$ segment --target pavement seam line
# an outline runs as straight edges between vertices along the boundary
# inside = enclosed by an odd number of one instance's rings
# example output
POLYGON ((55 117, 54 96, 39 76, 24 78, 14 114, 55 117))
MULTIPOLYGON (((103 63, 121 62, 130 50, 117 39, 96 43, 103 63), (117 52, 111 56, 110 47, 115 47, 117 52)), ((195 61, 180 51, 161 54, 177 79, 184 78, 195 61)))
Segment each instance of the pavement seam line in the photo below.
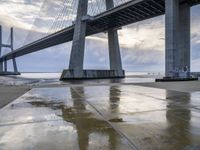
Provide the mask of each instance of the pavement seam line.
MULTIPOLYGON (((119 130, 116 128, 118 127, 116 127, 109 121, 108 120, 97 108, 88 101, 84 99, 84 101, 90 105, 104 120, 118 133, 121 137, 126 139, 131 147, 132 148, 138 150, 139 150, 134 142, 129 139, 128 136, 119 130)), ((72 88, 80 97, 85 98, 83 96, 76 91, 76 89, 72 88)))

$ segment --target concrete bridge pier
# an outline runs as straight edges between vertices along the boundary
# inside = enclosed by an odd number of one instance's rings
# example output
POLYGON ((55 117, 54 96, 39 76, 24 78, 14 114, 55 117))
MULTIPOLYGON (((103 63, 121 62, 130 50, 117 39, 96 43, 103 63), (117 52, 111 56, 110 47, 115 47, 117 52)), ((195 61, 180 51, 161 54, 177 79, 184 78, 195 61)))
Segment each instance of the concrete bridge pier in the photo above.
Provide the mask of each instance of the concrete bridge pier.
POLYGON ((190 6, 187 2, 181 3, 181 1, 179 0, 165 0, 165 4, 166 10, 165 14, 166 16, 166 64, 166 79, 169 78, 189 79, 190 77, 190 6))
POLYGON ((8 72, 7 67, 7 61, 4 61, 4 68, 3 72, 6 73, 8 72))
MULTIPOLYGON (((109 29, 108 32, 108 36, 109 52, 110 68, 110 70, 116 70, 118 72, 119 76, 125 76, 124 70, 122 69, 122 65, 121 58, 119 42, 118 38, 118 34, 116 29, 109 29)), ((106 9, 108 10, 114 7, 114 3, 113 0, 106 0, 106 9)))
MULTIPOLYGON (((75 22, 75 26, 73 40, 71 54, 70 58, 69 69, 63 70, 60 80, 79 79, 85 79, 106 78, 121 78, 125 77, 124 72, 122 69, 121 59, 119 45, 117 31, 111 28, 108 32, 109 46, 110 66, 110 70, 84 70, 83 66, 84 60, 85 39, 86 33, 86 29, 87 21, 83 18, 88 15, 87 14, 88 0, 79 0, 77 15, 76 21, 75 22)), ((105 4, 107 4, 107 8, 109 8, 113 7, 113 3, 112 0, 109 0, 111 1, 105 4)))
POLYGON ((108 30, 108 36, 109 50, 109 54, 110 66, 110 70, 115 70, 119 76, 124 77, 125 75, 125 73, 123 69, 122 68, 121 56, 120 51, 119 43, 118 39, 118 35, 117 30, 113 29, 109 29, 111 30, 108 30))
POLYGON ((73 77, 76 78, 82 78, 83 76, 83 72, 84 54, 85 45, 86 27, 86 21, 83 21, 82 18, 87 15, 88 1, 89 0, 79 0, 79 3, 77 13, 77 17, 76 19, 74 33, 72 47, 71 53, 69 66, 69 70, 73 71, 73 77))
POLYGON ((4 63, 0 62, 0 72, 4 71, 3 70, 3 64, 4 63))
MULTIPOLYGON (((2 43, 2 27, 0 25, 0 58, 2 55, 2 45, 1 47, 2 43)), ((3 62, 0 62, 0 72, 3 72, 3 62)))
MULTIPOLYGON (((14 49, 14 33, 13 35, 14 31, 13 33, 13 28, 11 28, 11 41, 10 48, 13 53, 14 49)), ((18 72, 16 60, 15 58, 12 58, 13 66, 14 73, 17 73, 18 75, 18 72)))
MULTIPOLYGON (((18 71, 16 62, 15 58, 12 58, 13 66, 13 70, 15 71, 11 72, 8 72, 7 64, 7 60, 2 60, 4 61, 0 62, 0 75, 19 75, 20 73, 18 71)), ((13 45, 14 41, 12 40, 14 39, 13 36, 13 28, 11 28, 10 39, 10 44, 3 44, 2 39, 3 39, 2 36, 3 38, 2 33, 2 28, 0 25, 0 58, 2 55, 2 48, 5 47, 3 48, 7 48, 11 49, 12 52, 14 50, 13 45)))

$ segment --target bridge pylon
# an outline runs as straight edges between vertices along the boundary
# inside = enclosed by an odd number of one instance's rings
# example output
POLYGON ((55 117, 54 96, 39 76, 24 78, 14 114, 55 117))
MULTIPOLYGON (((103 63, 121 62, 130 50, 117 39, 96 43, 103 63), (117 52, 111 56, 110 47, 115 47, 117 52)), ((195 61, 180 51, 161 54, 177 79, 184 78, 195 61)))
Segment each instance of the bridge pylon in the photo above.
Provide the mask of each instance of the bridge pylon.
MULTIPOLYGON (((8 71, 7 62, 7 60, 2 60, 4 61, 0 62, 0 75, 19 75, 20 73, 19 74, 17 67, 16 60, 13 56, 12 60, 13 64, 13 70, 12 72, 8 71)), ((3 37, 2 30, 2 26, 0 26, 0 58, 2 55, 2 48, 7 48, 11 50, 11 53, 14 49, 13 44, 14 43, 13 32, 13 28, 11 28, 10 33, 10 44, 3 44, 3 37)))
POLYGON ((165 77, 162 79, 158 79, 155 81, 181 81, 198 80, 198 78, 194 78, 190 76, 191 66, 190 57, 191 53, 190 48, 190 3, 187 1, 181 3, 181 1, 179 0, 165 0, 165 28, 166 32, 165 36, 166 36, 165 40, 166 44, 165 57, 165 77))
MULTIPOLYGON (((125 76, 124 70, 122 68, 121 58, 119 44, 117 30, 113 29, 112 28, 108 30, 108 37, 110 65, 110 70, 84 70, 83 66, 84 60, 85 39, 86 35, 87 20, 83 19, 87 17, 88 1, 89 0, 79 0, 78 8, 77 13, 77 17, 75 23, 74 33, 73 38, 72 47, 69 66, 69 69, 64 70, 62 74, 60 79, 62 80, 79 79, 90 79, 111 78, 124 78, 125 76)), ((114 7, 113 0, 107 0, 106 3, 106 8, 109 9, 113 7, 114 7)))

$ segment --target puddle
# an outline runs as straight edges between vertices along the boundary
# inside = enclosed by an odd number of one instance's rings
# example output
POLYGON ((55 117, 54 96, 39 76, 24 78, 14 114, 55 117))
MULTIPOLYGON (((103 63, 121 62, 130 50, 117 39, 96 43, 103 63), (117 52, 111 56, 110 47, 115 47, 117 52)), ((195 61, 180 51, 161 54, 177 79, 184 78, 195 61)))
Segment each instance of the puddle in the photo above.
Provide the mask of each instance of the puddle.
POLYGON ((81 149, 85 150, 96 149, 115 149, 119 150, 130 149, 194 149, 199 147, 200 139, 200 110, 193 106, 198 105, 199 93, 186 93, 134 86, 94 86, 86 87, 40 88, 32 90, 12 103, 5 107, 0 112, 0 149, 15 149, 16 147, 21 150, 26 149, 65 149, 67 148, 77 150, 81 149))

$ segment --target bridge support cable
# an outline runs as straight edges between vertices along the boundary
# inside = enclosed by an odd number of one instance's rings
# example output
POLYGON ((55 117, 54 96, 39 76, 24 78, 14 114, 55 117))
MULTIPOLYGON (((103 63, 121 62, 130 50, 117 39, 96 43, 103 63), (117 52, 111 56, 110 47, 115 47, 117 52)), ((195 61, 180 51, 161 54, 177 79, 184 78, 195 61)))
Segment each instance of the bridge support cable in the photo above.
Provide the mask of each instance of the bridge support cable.
MULTIPOLYGON (((31 42, 38 39, 45 37, 49 35, 57 32, 63 29, 73 25, 77 10, 78 2, 78 0, 58 0, 58 2, 51 1, 47 0, 43 0, 43 1, 40 7, 40 10, 37 17, 35 17, 35 20, 24 41, 22 45, 26 45, 31 42), (58 8, 55 13, 53 13, 47 14, 48 10, 55 10, 53 9, 58 8), (45 24, 45 28, 41 27, 45 24), (55 16, 51 14, 53 14, 58 14, 55 16), (41 28, 43 31, 38 30, 41 28), (50 21, 45 21, 43 20, 48 20, 50 21), (46 30, 47 29, 46 33, 44 30, 46 30)), ((88 9, 88 14, 92 16, 94 16, 103 12, 106 10, 105 4, 105 0, 89 0, 88 9)), ((131 0, 115 0, 115 6, 122 4, 131 0)), ((96 28, 93 29, 96 30, 96 28)))
POLYGON ((47 33, 47 35, 50 34, 57 32, 72 25, 73 25, 73 23, 75 19, 77 8, 77 0, 73 1, 75 0, 64 0, 62 4, 62 6, 60 10, 59 10, 60 12, 55 18, 53 22, 51 27, 47 33))
POLYGON ((37 17, 35 17, 35 21, 34 21, 32 26, 24 41, 24 44, 22 45, 25 45, 32 42, 34 40, 43 38, 49 35, 57 32, 72 25, 72 21, 75 17, 75 15, 73 15, 73 12, 77 10, 76 6, 77 2, 77 0, 59 0, 55 1, 43 0, 43 2, 40 7, 40 10, 37 17), (49 10, 52 10, 50 13, 49 10))
POLYGON ((63 0, 62 3, 62 7, 60 7, 58 15, 57 15, 53 21, 52 25, 49 31, 48 32, 49 34, 57 32, 59 30, 58 27, 60 23, 61 17, 64 13, 65 8, 65 4, 68 3, 69 3, 70 0, 63 0))
MULTIPOLYGON (((13 72, 8 72, 7 61, 8 60, 3 60, 3 62, 0 62, 0 75, 11 75, 11 74, 15 75, 19 74, 17 67, 16 61, 15 57, 12 58, 13 66, 13 72)), ((11 51, 12 52, 14 51, 13 42, 14 44, 13 33, 13 28, 11 28, 10 35, 10 44, 3 44, 2 39, 3 35, 2 37, 2 28, 0 25, 0 58, 2 55, 2 48, 9 48, 11 51)))
MULTIPOLYGON (((88 15, 93 16, 97 15, 107 10, 105 4, 106 4, 106 0, 89 0, 88 3, 88 15)), ((132 0, 113 0, 113 7, 115 7, 121 5, 130 1, 132 0)), ((111 9, 110 7, 109 9, 111 9)))

